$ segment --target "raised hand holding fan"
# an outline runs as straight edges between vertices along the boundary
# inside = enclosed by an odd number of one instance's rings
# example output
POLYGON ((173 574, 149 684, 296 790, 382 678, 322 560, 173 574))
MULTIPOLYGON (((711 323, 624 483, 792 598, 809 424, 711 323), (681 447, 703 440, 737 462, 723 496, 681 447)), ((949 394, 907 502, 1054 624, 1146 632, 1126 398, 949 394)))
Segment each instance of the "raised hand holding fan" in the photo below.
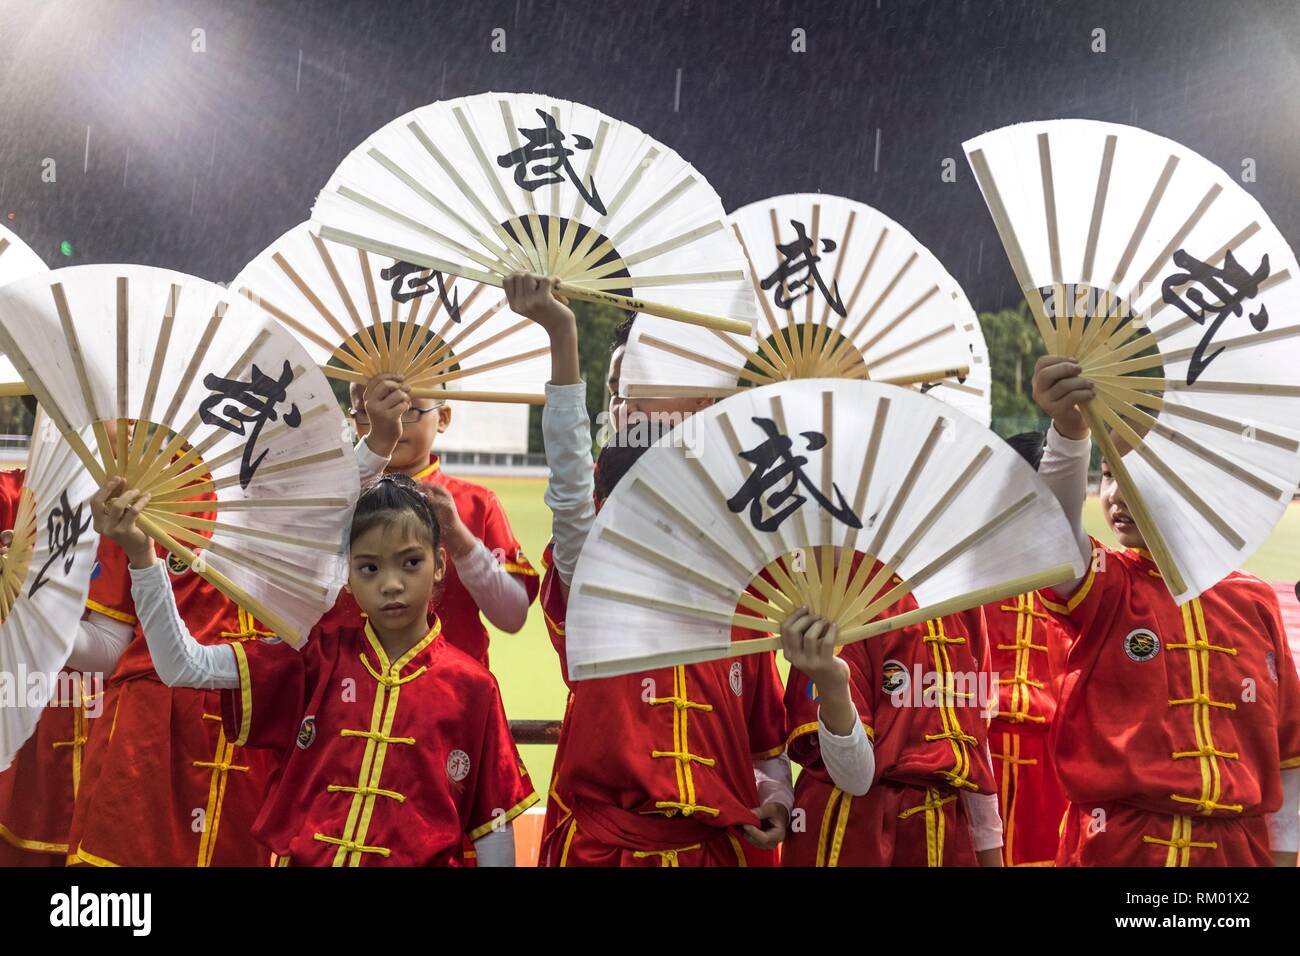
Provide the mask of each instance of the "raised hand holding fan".
POLYGON ((56 270, 0 288, 0 342, 59 431, 97 484, 117 475, 152 497, 138 522, 143 531, 280 636, 296 645, 333 601, 346 578, 346 535, 360 480, 340 410, 324 377, 290 333, 242 299, 211 283, 172 271, 140 266, 95 265, 56 270), (111 437, 107 421, 117 421, 111 437))
POLYGON ((1048 352, 1076 358, 1098 394, 1083 410, 1146 543, 1178 603, 1187 602, 1243 563, 1279 522, 1300 480, 1300 293, 1295 255, 1256 201, 1227 173, 1180 144, 1133 127, 1082 120, 1057 120, 1012 126, 981 135, 964 147, 1048 352))
POLYGON ((1013 449, 975 421, 912 391, 864 381, 806 379, 748 390, 698 413, 643 454, 603 505, 582 551, 574 576, 566 625, 570 676, 578 680, 776 649, 776 637, 731 642, 731 627, 772 632, 801 604, 839 625, 841 642, 851 641, 1083 575, 1083 562, 1055 498, 1013 449), (916 609, 879 619, 881 612, 910 596, 916 609))
POLYGON ((241 271, 230 287, 292 330, 328 377, 362 383, 384 373, 400 374, 418 398, 453 398, 457 400, 542 404, 549 369, 547 337, 538 326, 509 312, 500 289, 375 255, 312 235, 306 222, 286 232, 241 271))
POLYGON ((988 357, 978 319, 958 285, 936 258, 903 227, 868 205, 831 194, 791 194, 760 200, 731 213, 732 227, 746 258, 761 319, 748 337, 701 328, 673 328, 660 319, 644 315, 636 322, 623 360, 620 381, 624 395, 629 398, 720 397, 746 388, 801 378, 840 377, 943 390, 935 393, 987 425, 990 413, 988 357))
POLYGON ((312 221, 321 237, 432 270, 499 287, 506 276, 521 270, 559 279, 559 293, 575 298, 747 335, 753 325, 753 308, 741 254, 715 190, 680 156, 636 128, 579 104, 535 94, 486 93, 420 107, 379 129, 344 159, 313 206, 312 221))

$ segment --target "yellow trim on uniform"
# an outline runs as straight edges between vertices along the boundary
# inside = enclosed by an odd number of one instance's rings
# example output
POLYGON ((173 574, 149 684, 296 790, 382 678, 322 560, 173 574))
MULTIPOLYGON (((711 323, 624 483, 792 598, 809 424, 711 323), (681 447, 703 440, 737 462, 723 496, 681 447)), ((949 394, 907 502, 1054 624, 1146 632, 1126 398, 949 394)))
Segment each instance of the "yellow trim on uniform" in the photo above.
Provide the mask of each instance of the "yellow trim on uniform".
POLYGON ((506 572, 510 573, 533 577, 538 577, 539 575, 537 570, 529 565, 522 565, 515 562, 504 562, 501 566, 506 572))
POLYGON ((1068 614, 1073 612, 1086 597, 1094 583, 1097 572, 1094 561, 1089 560, 1089 569, 1083 580, 1075 592, 1064 605, 1049 601, 1039 592, 1039 598, 1047 609, 1060 614, 1068 614))
POLYGON ((133 625, 137 623, 137 618, 130 614, 116 610, 89 599, 85 603, 86 608, 118 621, 128 624, 133 625))
POLYGON ((99 867, 120 867, 120 865, 89 853, 79 845, 75 852, 69 854, 68 863, 71 864, 80 862, 99 867))
POLYGON ((751 760, 764 760, 774 758, 784 753, 786 748, 786 744, 780 744, 772 749, 751 755, 751 760))
POLYGON ((571 843, 576 832, 577 827, 576 818, 572 818, 570 822, 570 826, 563 845, 559 866, 562 868, 567 867, 567 861, 571 843))
POLYGON ((251 715, 252 701, 251 674, 245 650, 240 643, 231 644, 236 659, 239 681, 240 705, 240 717, 238 734, 234 744, 238 746, 245 746, 251 730, 251 715))
POLYGON ((1192 817, 1183 815, 1174 815, 1172 831, 1168 840, 1145 835, 1141 838, 1145 843, 1168 846, 1165 867, 1190 867, 1190 852, 1192 848, 1218 849, 1217 841, 1197 842, 1192 840, 1192 817))
POLYGON ((412 477, 414 481, 421 481, 439 471, 440 469, 440 460, 435 458, 428 466, 412 477))
POLYGON ((1280 769, 1291 769, 1296 767, 1300 767, 1300 755, 1282 760, 1280 764, 1280 769))
MULTIPOLYGON (((224 722, 219 727, 216 751, 212 761, 192 761, 192 766, 211 769, 208 803, 205 808, 204 827, 197 854, 196 867, 209 867, 215 852, 220 820, 225 798, 229 772, 249 772, 250 767, 233 764, 235 746, 227 741, 224 731, 224 722)), ((201 718, 221 721, 220 716, 204 714, 201 718)))
POLYGON ((471 842, 477 839, 496 828, 502 827, 540 801, 540 796, 534 791, 521 801, 501 815, 465 834, 471 842))
POLYGON ((675 801, 655 801, 655 810, 671 818, 678 813, 688 817, 697 812, 718 816, 720 809, 697 804, 691 764, 696 763, 711 767, 716 763, 716 759, 692 753, 689 748, 688 727, 688 716, 691 709, 709 713, 714 711, 713 705, 693 701, 689 698, 685 665, 673 667, 674 683, 672 696, 665 698, 651 698, 647 703, 651 706, 669 704, 673 705, 673 749, 669 751, 651 751, 651 758, 672 758, 674 762, 679 799, 675 801))
POLYGON ((67 844, 57 844, 25 839, 19 837, 2 824, 0 824, 0 838, 11 845, 18 849, 34 852, 61 854, 66 855, 69 849, 67 844))
POLYGON ((836 804, 846 793, 838 788, 833 788, 824 807, 819 834, 818 844, 814 864, 817 868, 826 866, 826 851, 831 819, 836 804))
POLYGON ((546 624, 560 636, 565 636, 565 626, 556 622, 543 609, 543 614, 546 624))
POLYGON ((905 820, 923 811, 925 815, 927 850, 927 867, 942 867, 944 856, 944 837, 946 820, 942 809, 944 805, 958 800, 956 794, 940 797, 937 788, 927 787, 923 803, 907 809, 898 814, 898 819, 905 820))

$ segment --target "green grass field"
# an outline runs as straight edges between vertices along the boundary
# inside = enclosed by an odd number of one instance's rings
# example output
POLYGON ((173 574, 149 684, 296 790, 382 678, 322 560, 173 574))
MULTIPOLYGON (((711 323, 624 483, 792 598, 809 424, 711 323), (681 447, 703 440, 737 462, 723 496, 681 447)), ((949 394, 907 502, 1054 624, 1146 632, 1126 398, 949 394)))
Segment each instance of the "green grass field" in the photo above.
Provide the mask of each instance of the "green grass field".
MULTIPOLYGON (((523 631, 510 636, 491 629, 491 666, 501 685, 508 714, 512 719, 559 719, 563 714, 566 691, 557 657, 549 641, 539 606, 534 605, 523 631)), ((515 532, 530 559, 536 564, 549 538, 550 516, 542 500, 545 484, 542 478, 472 478, 493 490, 500 498, 515 532)), ((1270 581, 1293 582, 1300 579, 1300 504, 1292 504, 1276 531, 1246 565, 1246 570, 1270 581)), ((525 746, 520 750, 540 794, 549 786, 554 753, 553 746, 525 746)), ((1085 521, 1090 531, 1108 544, 1116 544, 1103 520, 1096 498, 1089 498, 1085 511, 1085 521)))

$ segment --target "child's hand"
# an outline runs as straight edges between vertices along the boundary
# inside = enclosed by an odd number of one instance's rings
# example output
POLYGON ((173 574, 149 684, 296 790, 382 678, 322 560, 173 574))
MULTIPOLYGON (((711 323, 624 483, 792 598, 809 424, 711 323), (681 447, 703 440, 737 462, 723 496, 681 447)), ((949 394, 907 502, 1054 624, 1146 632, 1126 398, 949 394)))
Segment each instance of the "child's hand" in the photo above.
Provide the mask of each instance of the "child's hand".
POLYGON ((453 497, 447 489, 439 485, 429 485, 424 488, 425 494, 429 499, 439 524, 441 543, 453 561, 465 558, 474 548, 479 541, 461 520, 453 497))
POLYGON ((576 325, 574 313, 557 299, 554 292, 558 280, 527 273, 515 273, 505 278, 504 287, 510 308, 515 312, 539 324, 552 336, 558 332, 571 331, 576 325))
POLYGON ((1064 437, 1077 440, 1088 437, 1090 430, 1078 406, 1095 398, 1095 389, 1092 383, 1081 376, 1081 367, 1074 359, 1046 354, 1036 362, 1033 384, 1033 396, 1036 402, 1052 419, 1056 430, 1064 437))
POLYGON ((137 525, 137 519, 149 502, 150 494, 127 488, 125 478, 114 477, 94 494, 90 500, 94 527, 96 531, 118 544, 126 554, 132 567, 145 569, 157 562, 152 541, 137 525))
POLYGON ((743 835, 749 843, 757 848, 767 850, 775 849, 786 837, 789 819, 789 813, 786 807, 779 803, 769 802, 756 809, 755 813, 759 817, 761 828, 746 824, 743 828, 743 835))
POLYGON ((384 458, 390 457, 402 435, 401 417, 411 406, 411 390, 400 375, 386 373, 372 379, 367 385, 362 400, 362 409, 369 418, 369 430, 366 436, 366 443, 372 452, 384 458))
POLYGON ((800 607, 783 623, 780 630, 784 655, 791 664, 814 682, 823 698, 830 696, 840 699, 848 699, 849 665, 834 653, 838 631, 835 625, 813 614, 805 607, 800 607))

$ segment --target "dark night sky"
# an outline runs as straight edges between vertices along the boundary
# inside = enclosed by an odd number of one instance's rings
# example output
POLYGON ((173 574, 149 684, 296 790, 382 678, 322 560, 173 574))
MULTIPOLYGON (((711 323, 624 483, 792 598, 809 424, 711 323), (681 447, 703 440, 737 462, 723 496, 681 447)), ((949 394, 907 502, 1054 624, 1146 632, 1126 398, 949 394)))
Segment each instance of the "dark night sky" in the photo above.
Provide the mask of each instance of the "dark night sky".
POLYGON ((1236 174, 1245 156, 1256 160, 1259 181, 1247 185, 1294 244, 1300 229, 1300 4, 1205 0, 906 2, 780 2, 465 0, 461 2, 309 2, 305 0, 0 0, 0 216, 53 265, 131 260, 225 281, 281 232, 302 219, 340 158, 369 132, 411 108, 437 99, 491 90, 536 91, 581 101, 641 127, 691 160, 719 191, 728 210, 775 193, 822 190, 871 203, 904 224, 940 257, 982 311, 1014 303, 1019 295, 959 144, 980 131, 1023 120, 1077 116, 1139 125, 1186 144, 1236 174), (790 52, 793 28, 807 30, 807 54, 790 52), (943 158, 957 159, 957 183, 940 181, 943 158), (507 53, 490 52, 491 31, 506 29, 507 53), (1105 29, 1107 53, 1091 52, 1092 30, 1105 29), (57 182, 41 182, 41 163, 56 160, 57 182), (193 29, 206 31, 206 53, 191 52, 193 29), (679 109, 673 110, 678 68, 682 71, 679 109), (63 239, 74 245, 71 258, 58 253, 63 239))

